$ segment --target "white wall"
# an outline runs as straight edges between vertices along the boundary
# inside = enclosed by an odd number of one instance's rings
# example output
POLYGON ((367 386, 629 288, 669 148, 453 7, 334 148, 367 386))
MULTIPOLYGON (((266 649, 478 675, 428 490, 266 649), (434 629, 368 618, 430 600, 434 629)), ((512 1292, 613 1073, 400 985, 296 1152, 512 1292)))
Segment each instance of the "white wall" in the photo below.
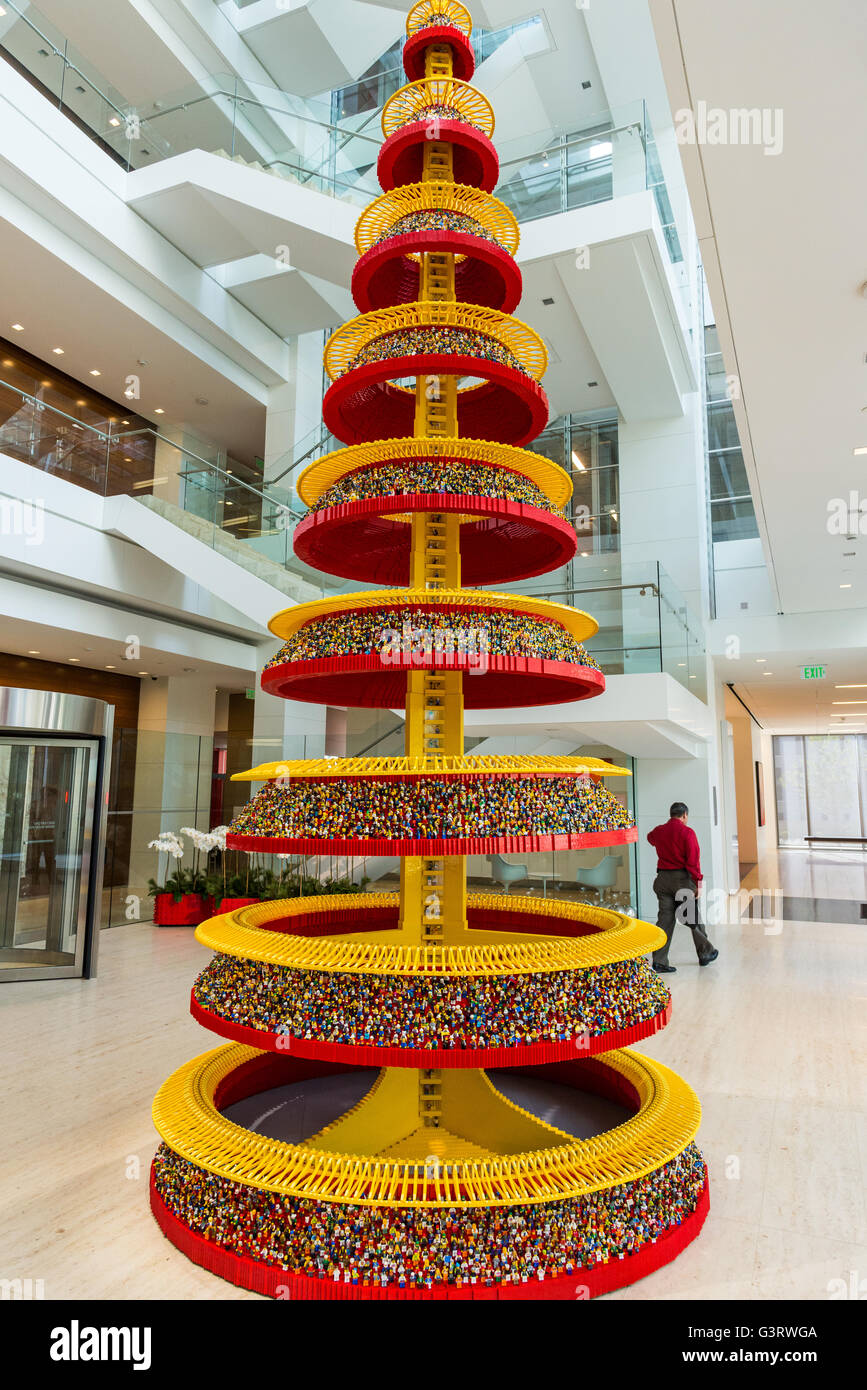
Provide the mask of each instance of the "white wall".
POLYGON ((745 613, 755 616, 771 615, 776 612, 774 600, 760 538, 713 543, 713 551, 715 582, 716 614, 717 619, 731 618, 740 620, 745 613))

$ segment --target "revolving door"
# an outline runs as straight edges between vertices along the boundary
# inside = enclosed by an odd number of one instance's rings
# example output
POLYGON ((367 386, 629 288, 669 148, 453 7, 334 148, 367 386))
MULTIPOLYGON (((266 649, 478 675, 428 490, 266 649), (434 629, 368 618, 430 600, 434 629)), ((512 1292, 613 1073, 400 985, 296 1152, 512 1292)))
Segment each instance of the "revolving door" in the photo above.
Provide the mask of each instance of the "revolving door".
POLYGON ((101 905, 104 849, 104 771, 113 715, 113 707, 81 697, 20 690, 1 690, 0 701, 0 981, 94 974, 101 905))

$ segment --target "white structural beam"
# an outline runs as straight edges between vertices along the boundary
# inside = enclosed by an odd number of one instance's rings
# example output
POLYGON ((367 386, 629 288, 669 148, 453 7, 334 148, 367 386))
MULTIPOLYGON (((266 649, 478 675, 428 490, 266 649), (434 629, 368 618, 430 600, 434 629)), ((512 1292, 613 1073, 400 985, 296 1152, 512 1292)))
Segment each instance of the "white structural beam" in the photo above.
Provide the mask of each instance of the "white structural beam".
MULTIPOLYGON (((524 224, 519 258, 528 294, 535 299, 536 276, 548 276, 548 268, 553 261, 563 293, 572 307, 621 414, 627 420, 671 418, 683 414, 683 395, 697 389, 675 285, 667 261, 663 236, 651 193, 646 191, 524 224)), ((574 327, 566 323, 562 342, 554 329, 547 335, 566 368, 552 379, 555 409, 567 408, 561 396, 570 378, 576 390, 574 327)), ((570 409, 587 409, 585 396, 570 409)))
POLYGON ((292 184, 197 149, 146 169, 136 170, 128 176, 128 205, 197 264, 212 267, 256 254, 287 258, 292 267, 347 285, 357 256, 354 245, 354 231, 360 209, 310 188, 292 184))
POLYGON ((301 0, 277 8, 272 0, 260 0, 243 8, 223 6, 223 13, 230 13, 232 22, 250 50, 268 70, 275 82, 284 89, 302 96, 311 96, 347 85, 362 75, 405 31, 405 10, 386 9, 357 0, 301 0))
POLYGON ((471 737, 539 734, 540 743, 550 739, 571 743, 573 748, 590 743, 608 744, 633 757, 686 759, 706 755, 706 744, 713 737, 712 717, 708 707, 665 672, 607 677, 605 692, 593 699, 592 705, 579 702, 541 708, 465 712, 466 733, 471 737))

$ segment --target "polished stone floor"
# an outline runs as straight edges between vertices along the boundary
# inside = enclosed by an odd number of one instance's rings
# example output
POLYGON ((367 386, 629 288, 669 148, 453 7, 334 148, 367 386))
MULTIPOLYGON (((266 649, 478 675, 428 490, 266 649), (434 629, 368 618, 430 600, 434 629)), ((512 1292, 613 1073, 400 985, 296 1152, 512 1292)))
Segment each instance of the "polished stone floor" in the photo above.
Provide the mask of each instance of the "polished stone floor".
MULTIPOLYGON (((619 1299, 827 1299, 829 1281, 867 1273, 867 1218, 864 1193, 867 1158, 867 1014, 867 925, 785 921, 768 930, 748 922, 714 929, 720 960, 700 971, 683 928, 672 947, 674 1015, 668 1030, 638 1048, 673 1066, 696 1088, 705 1109, 700 1139, 711 1173, 711 1213, 702 1236, 672 1265, 612 1297, 619 1299)), ((151 1097, 169 1071, 218 1042, 188 1016, 189 986, 211 954, 194 941, 192 930, 129 925, 103 933, 99 979, 9 984, 0 988, 0 1044, 4 1061, 4 1161, 0 1175, 0 1270, 4 1277, 43 1279, 48 1299, 229 1299, 250 1297, 191 1265, 163 1239, 148 1211, 147 1175, 156 1140, 150 1119, 151 1097)))

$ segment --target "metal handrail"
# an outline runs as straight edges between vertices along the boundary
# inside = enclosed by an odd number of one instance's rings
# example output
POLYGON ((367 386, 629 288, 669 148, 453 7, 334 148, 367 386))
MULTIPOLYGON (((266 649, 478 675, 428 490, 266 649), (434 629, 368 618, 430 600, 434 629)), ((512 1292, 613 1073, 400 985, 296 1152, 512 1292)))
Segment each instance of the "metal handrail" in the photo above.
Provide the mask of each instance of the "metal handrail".
MULTIPOLYGON (((638 131, 643 134, 643 126, 641 121, 636 120, 621 126, 600 129, 589 135, 572 138, 562 141, 560 137, 552 135, 550 144, 543 146, 537 151, 527 155, 500 162, 500 169, 506 168, 512 165, 524 165, 536 158, 538 154, 550 152, 555 154, 578 145, 595 143, 607 136, 638 131)), ((642 147, 646 149, 643 139, 642 147)))

